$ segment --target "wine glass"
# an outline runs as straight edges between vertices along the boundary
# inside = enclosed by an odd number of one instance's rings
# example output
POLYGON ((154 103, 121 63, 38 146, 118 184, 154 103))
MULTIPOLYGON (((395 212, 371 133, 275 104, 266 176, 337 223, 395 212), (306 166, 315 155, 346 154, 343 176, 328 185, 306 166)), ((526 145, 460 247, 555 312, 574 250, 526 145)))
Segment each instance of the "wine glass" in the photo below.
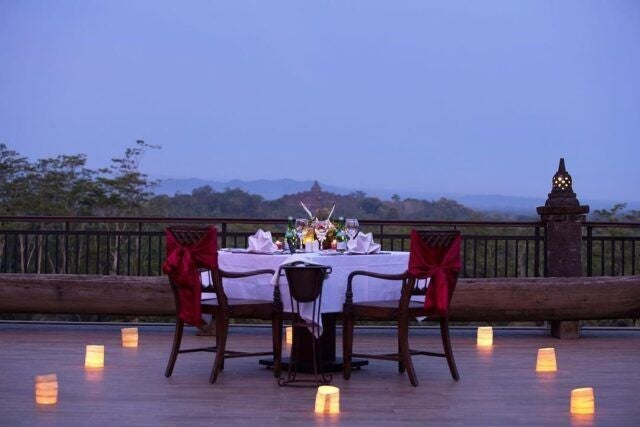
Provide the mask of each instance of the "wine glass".
POLYGON ((322 250, 323 244, 324 241, 329 230, 329 221, 327 220, 316 220, 314 223, 314 228, 316 236, 320 243, 319 244, 320 250, 322 250))
POLYGON ((359 224, 357 219, 353 218, 347 218, 345 221, 345 230, 351 241, 355 238, 359 231, 359 224))
POLYGON ((300 247, 300 249, 304 249, 303 240, 304 231, 308 228, 308 220, 304 218, 297 218, 295 224, 295 228, 299 243, 300 247))

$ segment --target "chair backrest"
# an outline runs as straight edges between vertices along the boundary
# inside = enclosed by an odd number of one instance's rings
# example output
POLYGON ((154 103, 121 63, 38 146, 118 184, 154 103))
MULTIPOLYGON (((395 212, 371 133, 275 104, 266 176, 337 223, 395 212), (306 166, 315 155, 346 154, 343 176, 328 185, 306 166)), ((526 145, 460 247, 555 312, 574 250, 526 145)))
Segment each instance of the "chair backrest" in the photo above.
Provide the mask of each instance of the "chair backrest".
POLYGON ((177 226, 172 226, 166 228, 167 248, 167 257, 163 265, 163 271, 168 274, 180 318, 190 324, 198 326, 201 322, 200 309, 202 282, 200 278, 200 267, 215 271, 218 269, 217 256, 217 231, 215 227, 177 226))
POLYGON ((289 291, 292 298, 301 303, 313 302, 321 295, 323 282, 326 276, 331 273, 332 269, 330 266, 308 264, 303 262, 298 262, 293 264, 281 266, 279 270, 284 271, 289 287, 289 291))
POLYGON ((412 230, 412 242, 409 265, 409 278, 402 292, 401 303, 408 303, 411 297, 417 295, 426 295, 428 302, 425 308, 434 310, 442 315, 446 315, 450 301, 453 295, 460 268, 460 243, 461 235, 458 230, 412 230), (425 286, 427 276, 430 280, 429 287, 425 286))
POLYGON ((456 237, 460 235, 460 231, 456 230, 416 230, 416 231, 422 240, 427 246, 437 248, 449 248, 453 243, 456 237))
MULTIPOLYGON (((191 246, 203 239, 210 231, 212 227, 210 226, 170 226, 166 228, 174 237, 179 244, 185 246, 191 246)), ((217 251, 217 240, 215 243, 215 248, 217 251)))
MULTIPOLYGON (((180 246, 187 247, 193 247, 207 237, 213 230, 214 236, 211 242, 208 242, 210 255, 209 263, 213 262, 215 265, 215 269, 217 269, 217 253, 218 249, 217 236, 217 229, 212 226, 168 226, 165 231, 171 235, 180 246)), ((212 270, 212 266, 203 263, 201 259, 196 258, 194 260, 199 271, 202 272, 208 270, 212 270)), ((166 245, 170 245, 168 241, 166 245)))

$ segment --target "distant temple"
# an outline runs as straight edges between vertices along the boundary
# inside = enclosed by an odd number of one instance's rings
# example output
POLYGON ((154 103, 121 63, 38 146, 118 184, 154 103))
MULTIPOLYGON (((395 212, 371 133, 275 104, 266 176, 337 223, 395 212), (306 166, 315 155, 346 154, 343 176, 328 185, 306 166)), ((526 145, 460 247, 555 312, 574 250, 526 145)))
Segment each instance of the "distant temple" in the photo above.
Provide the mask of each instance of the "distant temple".
POLYGON ((321 187, 318 182, 317 179, 311 187, 310 191, 313 193, 321 193, 322 191, 321 187))

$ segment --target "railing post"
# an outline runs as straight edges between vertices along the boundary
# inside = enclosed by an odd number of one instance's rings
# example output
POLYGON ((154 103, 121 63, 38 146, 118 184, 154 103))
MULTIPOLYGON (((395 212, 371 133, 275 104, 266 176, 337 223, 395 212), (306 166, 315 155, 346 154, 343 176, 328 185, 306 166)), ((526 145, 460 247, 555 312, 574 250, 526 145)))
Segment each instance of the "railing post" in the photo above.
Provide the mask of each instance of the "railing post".
POLYGON ((534 251, 535 249, 534 258, 534 277, 540 277, 540 227, 536 226, 534 234, 535 241, 534 242, 534 251))
POLYGON ((221 246, 219 246, 223 248, 227 247, 227 223, 225 222, 224 221, 221 225, 221 246))
MULTIPOLYGON (((564 159, 560 159, 559 168, 552 180, 552 189, 544 206, 536 208, 538 213, 545 228, 546 273, 547 277, 575 277, 582 276, 582 224, 586 219, 586 214, 589 210, 589 206, 581 206, 572 188, 571 176, 565 170, 564 159)), ((559 339, 578 338, 580 333, 579 321, 551 321, 551 335, 559 339)))
POLYGON ((593 276, 593 264, 592 260, 593 256, 593 239, 592 241, 593 233, 593 226, 587 226, 587 239, 586 241, 587 245, 586 250, 587 248, 587 276, 593 276))
POLYGON ((68 273, 68 269, 69 249, 69 235, 70 225, 69 221, 65 221, 64 224, 64 258, 63 271, 66 275, 68 273))

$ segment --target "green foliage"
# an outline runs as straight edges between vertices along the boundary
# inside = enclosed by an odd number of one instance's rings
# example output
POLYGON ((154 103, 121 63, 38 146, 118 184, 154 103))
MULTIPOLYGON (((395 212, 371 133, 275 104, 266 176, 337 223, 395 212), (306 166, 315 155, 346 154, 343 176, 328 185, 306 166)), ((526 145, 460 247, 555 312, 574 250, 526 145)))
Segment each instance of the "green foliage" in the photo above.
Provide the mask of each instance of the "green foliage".
MULTIPOLYGON (((347 196, 326 192, 316 183, 307 191, 267 201, 260 196, 229 188, 219 191, 207 186, 194 189, 191 194, 153 195, 153 188, 156 183, 139 170, 146 151, 160 148, 138 139, 133 147, 127 148, 122 157, 112 159, 110 166, 95 170, 86 168, 86 155, 61 155, 54 158, 40 159, 32 163, 5 145, 0 143, 0 215, 93 215, 97 216, 154 215, 183 217, 284 218, 288 216, 306 216, 299 206, 300 200, 321 216, 329 212, 320 212, 335 204, 337 209, 334 216, 356 217, 362 219, 426 220, 506 220, 533 219, 477 212, 447 198, 432 201, 409 198, 402 199, 397 193, 388 200, 382 200, 359 190, 347 196)), ((626 204, 617 204, 611 209, 595 210, 590 219, 597 221, 626 222, 640 222, 640 211, 625 211, 626 204)))
POLYGON ((194 189, 191 194, 153 195, 153 188, 156 183, 139 170, 144 155, 148 150, 160 148, 138 140, 133 147, 127 148, 123 156, 112 160, 110 166, 94 170, 86 168, 86 155, 61 155, 54 158, 40 159, 33 163, 0 143, 0 213, 5 215, 98 216, 152 216, 254 218, 285 218, 290 215, 304 217, 299 204, 301 200, 318 214, 329 214, 321 211, 335 204, 337 209, 334 216, 356 217, 362 219, 427 220, 514 219, 507 216, 489 218, 452 200, 442 198, 436 201, 421 200, 408 198, 403 199, 395 193, 390 200, 382 200, 360 191, 347 195, 339 195, 323 191, 316 182, 309 191, 291 195, 286 195, 277 200, 267 201, 260 196, 229 188, 217 191, 209 186, 194 189))
POLYGON ((101 175, 97 177, 96 182, 99 188, 99 195, 96 207, 100 214, 105 215, 141 214, 142 204, 153 195, 151 190, 155 183, 148 180, 148 176, 139 170, 143 155, 149 149, 158 149, 158 146, 150 145, 139 139, 135 146, 126 149, 124 157, 112 159, 112 164, 109 168, 99 169, 101 175))
POLYGON ((27 177, 32 173, 33 166, 29 164, 26 158, 20 156, 16 151, 9 150, 5 144, 0 144, 0 213, 7 215, 17 215, 20 211, 20 205, 22 197, 29 192, 29 181, 27 177))
POLYGON ((52 215, 90 215, 93 195, 96 191, 96 186, 93 180, 95 173, 85 167, 86 159, 84 155, 63 155, 50 159, 41 159, 36 162, 31 173, 28 178, 30 191, 23 196, 22 213, 27 214, 31 210, 52 215))
POLYGON ((216 191, 208 186, 194 189, 191 194, 177 194, 173 197, 157 196, 148 201, 147 208, 154 214, 183 217, 188 216, 226 217, 233 218, 265 218, 276 219, 290 216, 307 217, 300 205, 301 200, 319 217, 326 217, 331 206, 336 205, 334 216, 356 217, 360 219, 441 220, 453 220, 476 219, 483 215, 452 200, 442 199, 435 201, 412 199, 400 200, 399 196, 387 201, 368 196, 363 192, 359 191, 349 195, 341 195, 322 191, 318 184, 308 191, 284 196, 276 200, 268 201, 259 196, 250 194, 238 189, 227 188, 222 191, 216 191))
POLYGON ((135 146, 126 150, 123 158, 114 158, 110 167, 92 171, 86 167, 86 156, 82 154, 74 155, 61 155, 54 158, 40 159, 33 163, 8 148, 0 143, 0 213, 8 215, 39 215, 62 216, 95 215, 120 215, 142 213, 141 209, 143 205, 152 195, 151 189, 154 185, 139 169, 142 157, 146 150, 159 148, 138 140, 135 146))
POLYGON ((594 221, 617 222, 640 222, 640 211, 636 210, 625 211, 626 203, 619 203, 614 205, 611 209, 607 209, 595 210, 592 215, 590 219, 594 221))

